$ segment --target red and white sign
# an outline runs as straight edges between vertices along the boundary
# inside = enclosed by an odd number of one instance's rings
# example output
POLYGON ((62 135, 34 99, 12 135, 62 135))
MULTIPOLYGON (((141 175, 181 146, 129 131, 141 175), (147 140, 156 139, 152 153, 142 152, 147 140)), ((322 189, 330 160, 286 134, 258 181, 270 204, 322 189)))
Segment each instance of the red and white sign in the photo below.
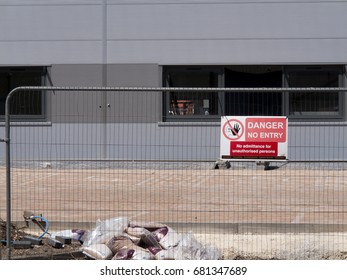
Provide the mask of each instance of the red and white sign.
POLYGON ((221 140, 220 155, 222 159, 238 159, 242 158, 247 159, 287 159, 287 136, 288 126, 287 117, 267 117, 261 116, 257 117, 233 116, 223 116, 221 119, 221 140))

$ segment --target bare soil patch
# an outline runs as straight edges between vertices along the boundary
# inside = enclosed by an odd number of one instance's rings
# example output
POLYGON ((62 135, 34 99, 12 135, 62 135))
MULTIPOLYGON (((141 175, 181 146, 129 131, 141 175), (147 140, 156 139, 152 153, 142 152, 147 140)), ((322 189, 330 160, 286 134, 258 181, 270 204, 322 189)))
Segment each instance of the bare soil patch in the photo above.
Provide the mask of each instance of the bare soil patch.
MULTIPOLYGON (((81 244, 77 242, 74 242, 70 244, 65 244, 63 248, 55 248, 49 245, 47 241, 47 238, 43 237, 42 240, 42 245, 35 245, 30 248, 26 249, 19 249, 11 248, 11 259, 85 259, 85 256, 80 252, 81 244)), ((19 228, 12 224, 11 225, 11 233, 12 241, 17 241, 21 240, 25 236, 30 236, 30 234, 26 233, 24 229, 19 228)), ((0 219, 0 228, 1 226, 0 234, 1 240, 6 242, 6 222, 0 219)), ((7 249, 6 245, 2 241, 1 245, 1 259, 7 259, 7 249)))

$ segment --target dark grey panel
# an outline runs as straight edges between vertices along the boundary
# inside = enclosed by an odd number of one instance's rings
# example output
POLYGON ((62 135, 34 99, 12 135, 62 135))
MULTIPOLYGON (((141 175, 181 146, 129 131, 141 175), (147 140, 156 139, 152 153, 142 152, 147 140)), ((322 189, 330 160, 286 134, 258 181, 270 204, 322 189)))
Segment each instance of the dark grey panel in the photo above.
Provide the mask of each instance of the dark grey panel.
MULTIPOLYGON (((157 122, 161 120, 161 104, 162 97, 160 92, 116 92, 112 91, 108 92, 99 92, 93 91, 89 92, 66 92, 56 91, 54 94, 50 93, 47 100, 47 119, 53 122, 65 123, 77 123, 114 122, 119 123, 157 122)), ((108 65, 107 67, 100 65, 86 64, 88 65, 53 65, 50 72, 51 81, 53 86, 94 87, 98 86, 127 87, 158 87, 160 83, 160 69, 158 65, 108 65)))
MULTIPOLYGON (((159 87, 160 83, 159 79, 160 77, 159 68, 157 64, 108 64, 107 67, 107 86, 124 87, 159 87)), ((111 49, 108 51, 112 53, 111 49)))
MULTIPOLYGON (((161 105, 162 95, 160 92, 108 92, 107 97, 107 123, 121 123, 125 122, 132 123, 153 123, 160 121, 162 103, 161 105)), ((160 76, 160 68, 154 64, 122 64, 118 65, 107 65, 107 86, 124 87, 159 87, 161 79, 160 76)))
MULTIPOLYGON (((57 123, 92 123, 105 121, 104 114, 104 110, 106 109, 105 100, 106 92, 70 92, 57 91, 49 94, 49 105, 50 111, 48 114, 52 122, 57 123)), ((53 65, 51 69, 51 77, 53 86, 91 87, 102 86, 103 76, 103 70, 102 65, 53 65)))

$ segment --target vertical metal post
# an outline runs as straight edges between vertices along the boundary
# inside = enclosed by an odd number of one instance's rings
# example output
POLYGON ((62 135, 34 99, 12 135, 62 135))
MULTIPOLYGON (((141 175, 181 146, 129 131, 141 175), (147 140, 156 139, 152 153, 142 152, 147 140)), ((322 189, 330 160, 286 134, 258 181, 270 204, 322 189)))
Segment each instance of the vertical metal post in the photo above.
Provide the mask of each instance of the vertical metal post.
POLYGON ((12 93, 16 90, 12 90, 8 95, 6 99, 5 108, 5 137, 4 141, 6 144, 6 237, 7 255, 7 259, 11 259, 11 170, 10 163, 11 165, 10 156, 10 103, 9 101, 12 95, 12 93))
MULTIPOLYGON (((102 5, 103 3, 102 16, 102 45, 103 43, 102 52, 102 87, 107 87, 107 32, 107 0, 103 0, 102 5)), ((102 144, 101 157, 106 160, 107 154, 107 111, 108 109, 106 103, 107 105, 107 91, 103 91, 101 100, 102 104, 102 130, 103 128, 102 135, 103 139, 102 140, 102 144)))

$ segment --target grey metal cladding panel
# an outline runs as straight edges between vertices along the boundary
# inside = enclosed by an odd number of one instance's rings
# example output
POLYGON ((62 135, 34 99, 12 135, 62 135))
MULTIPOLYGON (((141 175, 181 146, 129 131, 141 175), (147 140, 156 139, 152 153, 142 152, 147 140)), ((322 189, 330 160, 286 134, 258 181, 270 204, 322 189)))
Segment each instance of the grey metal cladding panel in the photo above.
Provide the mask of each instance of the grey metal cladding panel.
POLYGON ((154 61, 163 65, 168 64, 172 65, 189 64, 251 64, 292 64, 339 63, 347 62, 347 38, 345 39, 300 39, 296 40, 288 39, 266 40, 179 40, 170 41, 168 40, 156 41, 124 41, 110 42, 108 48, 114 51, 108 54, 108 61, 111 63, 151 63, 154 61))
POLYGON ((155 123, 159 121, 161 108, 161 92, 108 92, 107 97, 107 104, 109 104, 107 110, 107 123, 155 123))
MULTIPOLYGON (((180 160, 184 159, 191 160, 216 160, 219 155, 219 145, 220 127, 160 127, 156 124, 125 123, 117 124, 87 124, 54 124, 49 127, 22 127, 16 126, 12 128, 12 158, 39 159, 76 158, 101 158, 103 147, 107 146, 107 157, 115 159, 153 159, 170 160, 175 159, 180 160), (105 128, 108 133, 104 134, 105 128)), ((342 140, 347 138, 347 130, 345 125, 326 126, 289 126, 289 160, 347 160, 347 144, 342 140), (341 138, 336 142, 333 138, 341 138)), ((5 149, 0 149, 0 154, 3 155, 5 149)), ((2 126, 0 132, 5 131, 2 126)))
POLYGON ((78 41, 79 40, 102 40, 102 9, 101 5, 81 5, 75 6, 71 5, 45 6, 15 5, 17 6, 1 6, 0 15, 0 41, 4 40, 17 41, 45 41, 68 40, 78 41))
POLYGON ((52 126, 40 127, 12 127, 12 136, 11 155, 12 159, 41 160, 70 159, 98 159, 102 157, 102 144, 104 144, 102 137, 102 125, 98 124, 53 124, 52 126))
MULTIPOLYGON (((66 122, 71 123, 75 122, 82 123, 107 121, 108 122, 156 122, 160 121, 161 103, 161 93, 145 92, 97 92, 93 93, 89 92, 57 92, 51 96, 51 113, 49 113, 53 122, 66 122)), ((159 69, 158 65, 108 65, 106 69, 107 73, 107 86, 125 87, 129 86, 136 87, 158 87, 159 83, 159 69)), ((54 86, 102 86, 103 80, 103 65, 67 65, 53 65, 51 71, 52 81, 54 86)))
POLYGON ((82 5, 80 4, 87 5, 91 5, 100 4, 102 0, 1 0, 0 5, 1 6, 5 5, 8 6, 23 6, 27 5, 46 6, 69 5, 82 5))
POLYGON ((216 160, 219 155, 219 127, 201 127, 196 130, 191 127, 160 127, 156 124, 134 124, 107 124, 107 130, 108 138, 107 142, 108 146, 108 156, 111 158, 130 159, 175 160, 216 160), (205 135, 215 135, 218 137, 205 139, 205 142, 200 139, 205 135), (196 134, 197 130, 200 133, 196 134))
POLYGON ((54 64, 51 68, 51 73, 53 81, 53 86, 72 86, 70 87, 79 86, 89 87, 96 86, 102 86, 102 64, 54 64))
MULTIPOLYGON (((110 122, 131 122, 129 123, 157 122, 161 120, 161 93, 155 92, 124 92, 120 93, 114 92, 109 92, 107 96, 107 102, 109 106, 107 109, 107 121, 110 122)), ((107 86, 126 87, 158 87, 160 83, 159 70, 158 65, 154 64, 140 65, 142 64, 134 64, 130 65, 107 65, 107 86)))
POLYGON ((99 5, 37 5, 33 6, 29 5, 12 5, 10 6, 0 5, 0 60, 1 64, 13 65, 67 63, 98 63, 102 62, 102 9, 99 5))
POLYGON ((333 125, 326 123, 320 125, 316 123, 317 124, 299 125, 290 125, 288 135, 289 135, 288 144, 289 159, 294 160, 346 160, 347 156, 347 147, 345 139, 347 138, 347 128, 345 124, 338 125, 336 124, 333 125))
MULTIPOLYGON (((115 65, 109 64, 107 67, 107 86, 126 87, 160 87, 160 83, 159 78, 160 77, 159 68, 157 64, 119 64, 115 65)), ((113 54, 113 49, 110 49, 109 52, 113 54)))
POLYGON ((4 65, 48 65, 58 63, 98 63, 102 62, 102 42, 94 41, 89 42, 83 41, 0 41, 0 63, 4 65))
MULTIPOLYGON (((90 123, 103 121, 103 110, 105 105, 102 103, 104 92, 67 92, 57 91, 53 94, 51 94, 51 112, 49 112, 54 123, 65 123, 63 122, 72 123, 90 123)), ((102 65, 53 65, 51 69, 52 82, 54 86, 80 86, 89 87, 102 86, 102 65)))
POLYGON ((76 123, 80 124, 87 123, 100 123, 104 122, 104 111, 106 106, 103 103, 102 97, 106 92, 96 92, 98 91, 90 92, 70 92, 66 91, 60 94, 58 93, 53 94, 52 101, 52 122, 57 123, 76 123))
POLYGON ((275 3, 266 1, 261 3, 249 2, 210 4, 185 4, 169 5, 164 3, 149 5, 108 5, 108 63, 146 63, 173 64, 224 64, 229 63, 238 64, 247 63, 340 63, 347 60, 347 29, 342 27, 347 25, 347 19, 345 15, 347 8, 347 2, 295 2, 275 3))
POLYGON ((297 1, 281 3, 264 1, 259 3, 246 1, 237 3, 223 2, 216 3, 170 5, 163 2, 156 5, 108 5, 108 40, 180 40, 185 39, 189 40, 200 39, 269 39, 290 38, 294 39, 303 38, 332 38, 341 37, 346 38, 347 30, 343 27, 347 25, 347 19, 346 15, 347 7, 347 2, 301 2, 297 1))

